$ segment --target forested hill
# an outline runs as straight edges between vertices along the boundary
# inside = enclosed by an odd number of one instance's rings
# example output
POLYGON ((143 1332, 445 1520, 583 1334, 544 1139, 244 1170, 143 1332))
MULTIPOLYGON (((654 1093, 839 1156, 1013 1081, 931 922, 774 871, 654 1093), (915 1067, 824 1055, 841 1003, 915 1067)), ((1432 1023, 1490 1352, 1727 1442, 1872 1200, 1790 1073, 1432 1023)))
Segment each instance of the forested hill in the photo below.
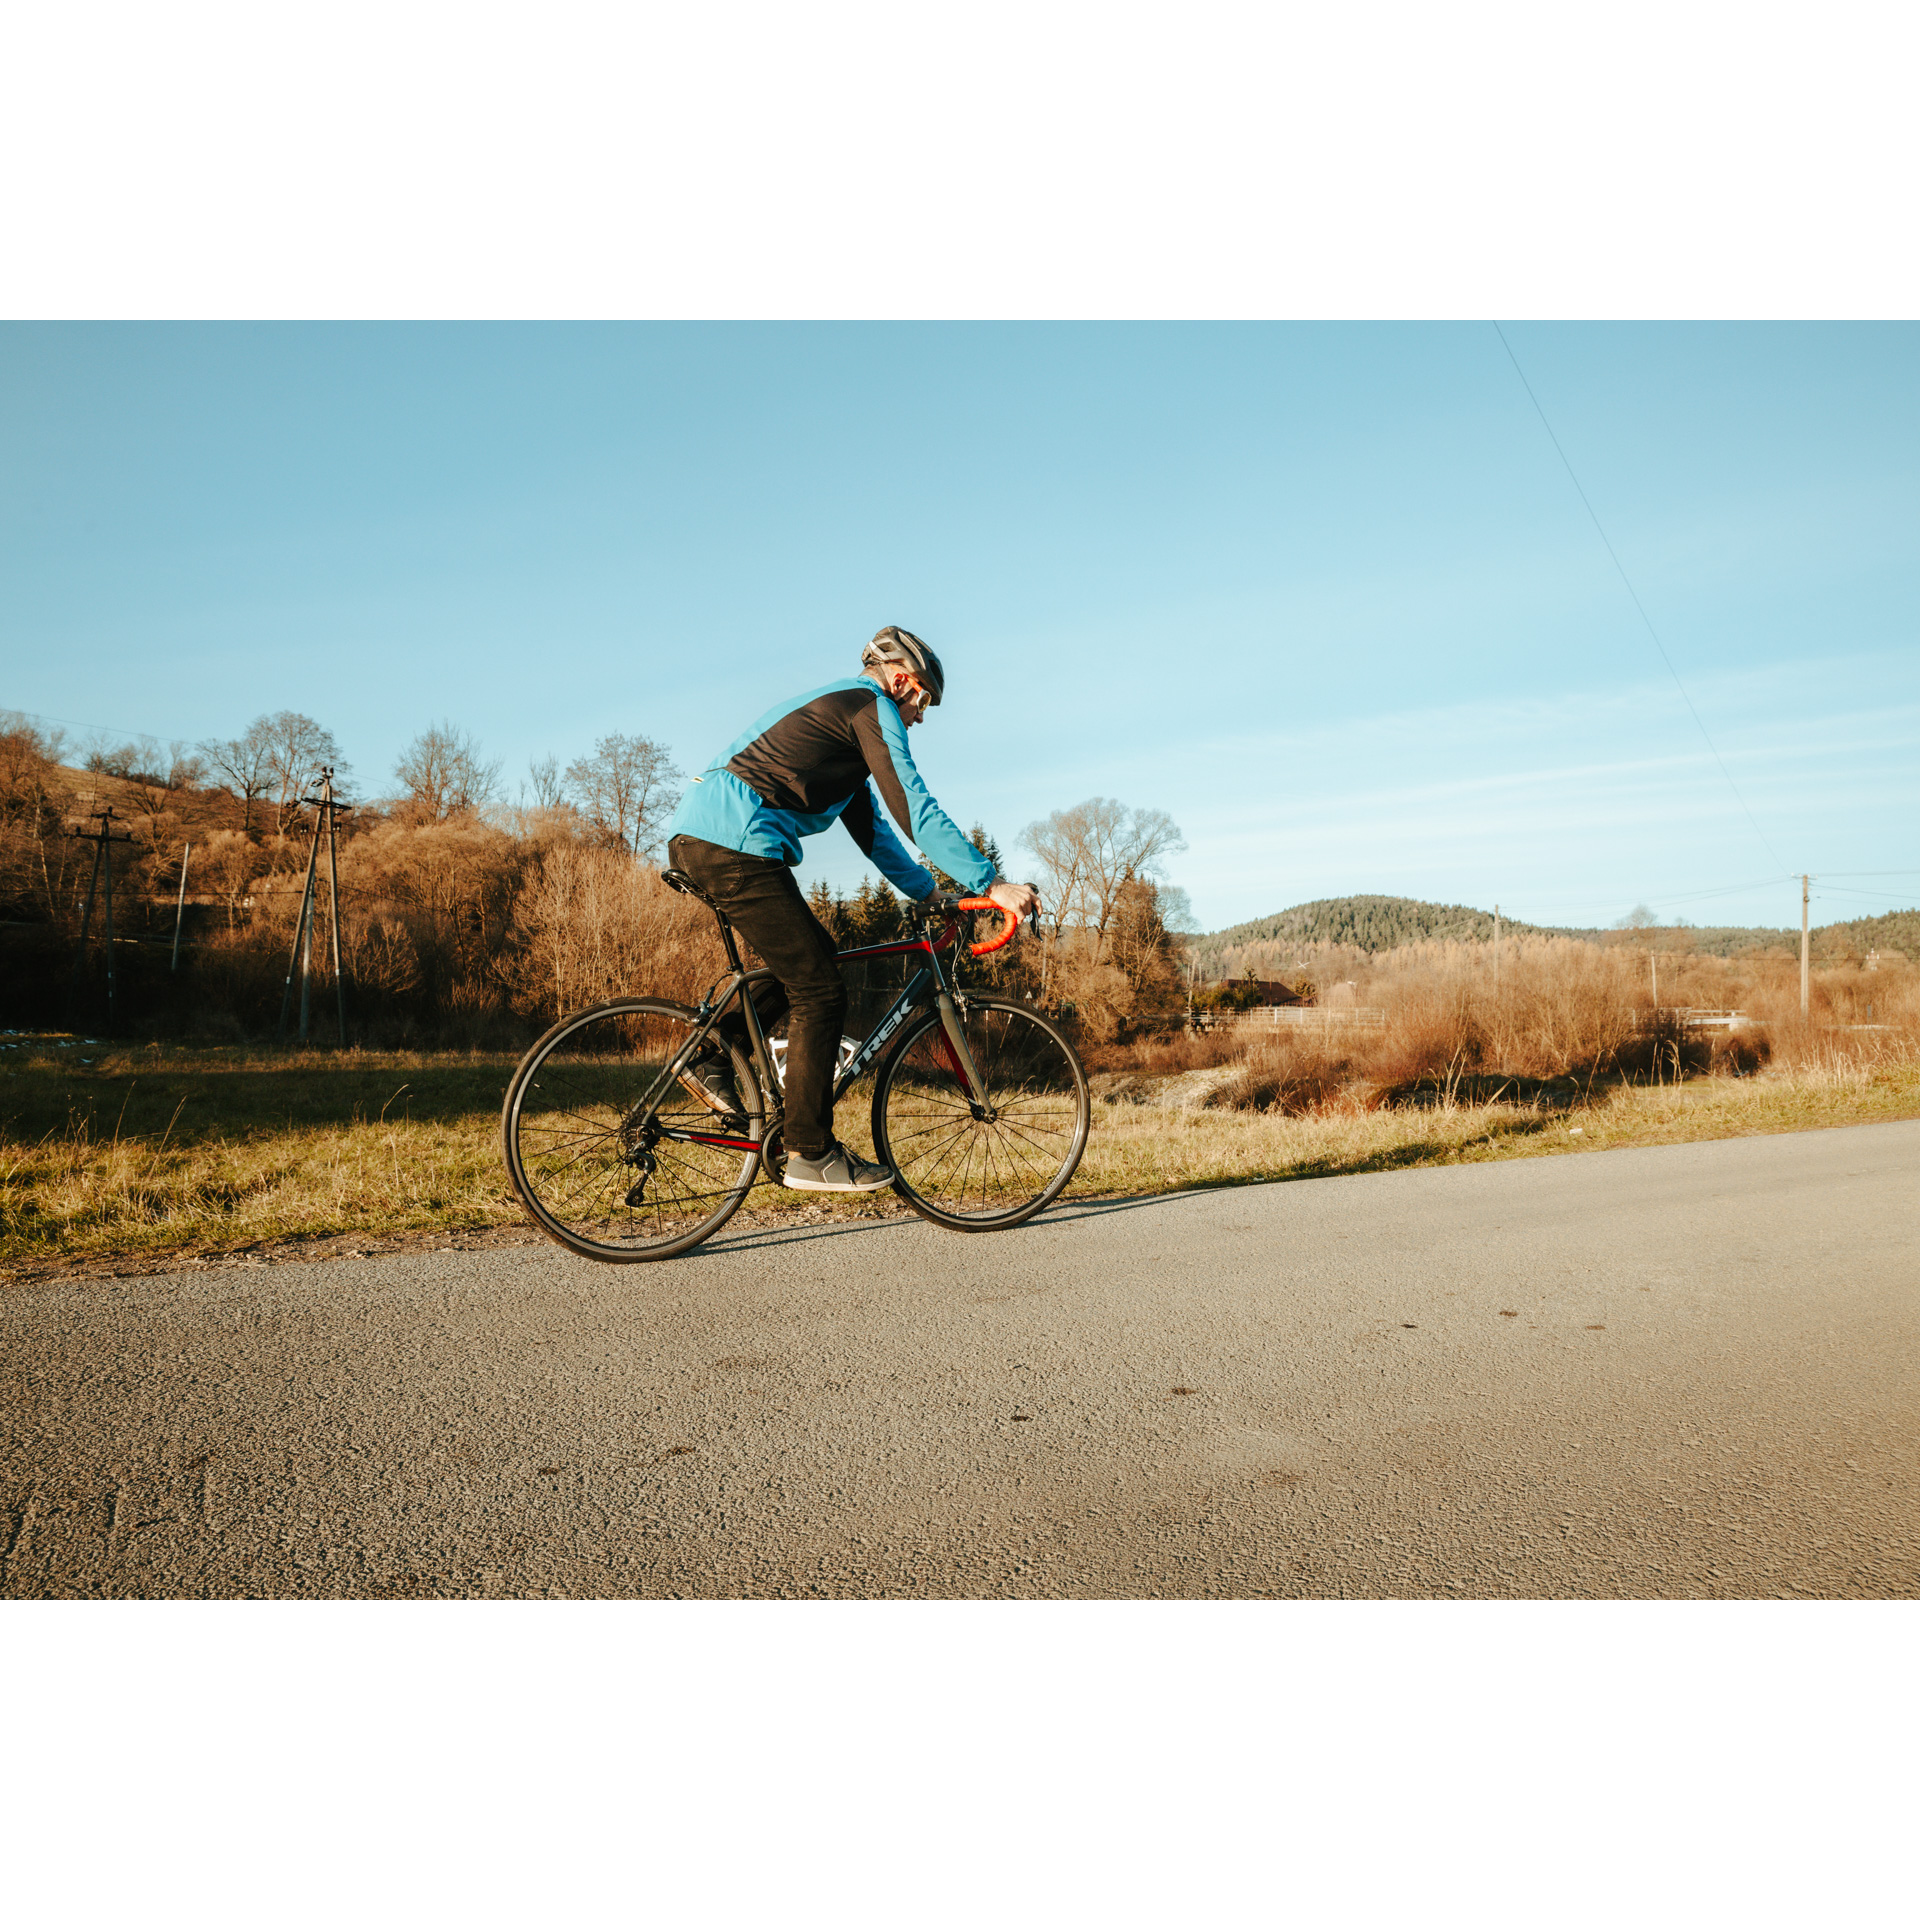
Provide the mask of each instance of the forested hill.
MULTIPOLYGON (((1293 956, 1322 943, 1375 953, 1425 940, 1490 941, 1495 927, 1492 912, 1393 896, 1360 895, 1313 901, 1187 941, 1205 975, 1252 965, 1256 971, 1288 965, 1293 956)), ((1798 951, 1798 928, 1656 926, 1633 934, 1614 929, 1544 927, 1503 919, 1502 926, 1509 934, 1552 934, 1587 940, 1644 940, 1658 948, 1726 956, 1756 947, 1798 951)), ((1815 960, 1827 965, 1877 950, 1900 953, 1920 963, 1920 911, 1904 910, 1813 930, 1815 960)))
MULTIPOLYGON (((1426 940, 1491 940, 1495 925, 1494 914, 1465 906, 1438 904, 1395 896, 1359 895, 1312 901, 1204 936, 1196 943, 1203 951, 1212 946, 1241 946, 1257 942, 1301 943, 1328 942, 1375 952, 1426 940)), ((1539 929, 1506 921, 1502 924, 1521 932, 1572 931, 1564 929, 1539 929)))
POLYGON ((1815 931, 1813 938, 1816 955, 1825 948, 1834 949, 1842 942, 1863 954, 1872 950, 1900 953, 1910 961, 1920 962, 1920 910, 1904 909, 1869 918, 1835 924, 1815 931))

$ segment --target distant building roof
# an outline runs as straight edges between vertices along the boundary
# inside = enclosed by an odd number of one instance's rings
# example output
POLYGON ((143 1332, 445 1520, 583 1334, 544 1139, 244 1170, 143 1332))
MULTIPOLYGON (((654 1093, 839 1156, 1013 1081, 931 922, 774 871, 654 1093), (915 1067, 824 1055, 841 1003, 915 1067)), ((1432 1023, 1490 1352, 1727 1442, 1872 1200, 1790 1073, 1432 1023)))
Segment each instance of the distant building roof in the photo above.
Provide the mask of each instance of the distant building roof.
POLYGON ((1249 983, 1256 987, 1262 1005, 1302 1005, 1311 1003, 1312 994, 1302 994, 1282 982, 1257 980, 1249 983))

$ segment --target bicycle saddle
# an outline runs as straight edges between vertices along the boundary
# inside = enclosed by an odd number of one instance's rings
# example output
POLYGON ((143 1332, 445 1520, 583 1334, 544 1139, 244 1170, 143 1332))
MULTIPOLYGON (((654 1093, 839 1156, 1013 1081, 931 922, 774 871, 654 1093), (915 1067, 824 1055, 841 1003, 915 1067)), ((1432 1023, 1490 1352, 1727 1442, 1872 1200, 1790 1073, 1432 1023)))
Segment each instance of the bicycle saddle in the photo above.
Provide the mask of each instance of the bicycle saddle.
POLYGON ((697 900, 717 913, 722 912, 716 902, 683 871, 669 866, 661 870, 661 878, 667 886, 697 900))

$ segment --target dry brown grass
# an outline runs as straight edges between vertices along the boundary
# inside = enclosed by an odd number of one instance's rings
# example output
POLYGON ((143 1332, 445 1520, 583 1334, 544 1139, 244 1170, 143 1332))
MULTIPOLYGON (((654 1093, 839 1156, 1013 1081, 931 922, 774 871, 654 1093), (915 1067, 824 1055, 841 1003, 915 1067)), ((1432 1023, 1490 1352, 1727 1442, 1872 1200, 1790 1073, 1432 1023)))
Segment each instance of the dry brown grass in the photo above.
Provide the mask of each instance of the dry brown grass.
POLYGON ((1615 1085, 1570 1108, 1443 1099, 1427 1106, 1369 1108, 1357 1102, 1330 1102, 1307 1114, 1125 1105, 1103 1106, 1075 1192, 1127 1192, 1313 1177, 1831 1127, 1920 1117, 1920 1060, 1874 1067, 1849 1059, 1742 1078, 1708 1077, 1675 1085, 1615 1085))
MULTIPOLYGON (((498 1110, 517 1059, 508 1054, 304 1053, 238 1048, 90 1049, 52 1042, 13 1046, 0 1073, 0 1276, 49 1262, 125 1254, 166 1255, 349 1235, 380 1236, 524 1224, 525 1217, 509 1192, 498 1146, 498 1110)), ((749 1203, 759 1212, 790 1210, 810 1199, 760 1184, 749 1203)), ((849 1139, 864 1140, 868 1122, 861 1088, 841 1109, 849 1139)))
POLYGON ((1613 1085, 1664 1084, 1705 1074, 1749 1075, 1769 1062, 1783 1068, 1896 1065, 1920 1057, 1920 969, 1897 964, 1870 971, 1850 963, 1814 973, 1808 1019, 1800 1018, 1798 968, 1769 955, 1743 961, 1703 956, 1661 956, 1656 1004, 1646 954, 1562 938, 1509 941, 1497 976, 1486 946, 1432 943, 1381 956, 1354 984, 1353 1000, 1385 1011, 1382 1028, 1243 1027, 1190 1037, 1165 1048, 1109 1049, 1099 1064, 1122 1072, 1180 1071, 1232 1063, 1240 1069, 1213 1100, 1249 1111, 1321 1111, 1489 1097, 1501 1087, 1511 1098, 1564 1101, 1613 1085), (1748 1022, 1733 1031, 1686 1029, 1674 1013, 1681 1006, 1739 1010, 1748 1022))
MULTIPOLYGON (((513 1063, 507 1056, 259 1055, 140 1049, 140 1057, 101 1056, 85 1067, 53 1060, 7 1069, 0 1129, 0 1278, 62 1261, 211 1252, 355 1234, 366 1238, 522 1224, 497 1156, 497 1104, 513 1063)), ((1329 1098, 1303 1114, 1279 1099, 1256 1111, 1099 1103, 1087 1153, 1069 1195, 1115 1195, 1831 1126, 1920 1116, 1920 1058, 1895 1059, 1889 1048, 1874 1062, 1850 1050, 1745 1077, 1599 1089, 1572 1108, 1442 1097, 1425 1106, 1370 1106, 1355 1098, 1329 1098)), ((744 1223, 775 1223, 811 1201, 757 1184, 744 1223)), ((899 1201, 835 1203, 834 1217, 900 1214, 899 1201)), ((867 1122, 857 1099, 841 1115, 847 1138, 863 1141, 867 1122)))
MULTIPOLYGON (((1632 959, 1566 941, 1509 955, 1498 991, 1478 954, 1439 952, 1378 967, 1365 991, 1390 1012, 1385 1030, 1197 1034, 1090 1051, 1089 1063, 1123 1099, 1101 1102, 1074 1194, 1113 1194, 1836 1125, 1920 1115, 1920 971, 1833 968, 1816 975, 1813 1021, 1799 1021, 1797 970, 1704 962, 1675 983, 1696 1004, 1740 1005, 1768 1021, 1734 1044, 1708 1045, 1636 1026, 1631 1012, 1652 1002, 1632 959), (1186 1074, 1189 1106, 1151 1104, 1186 1074)), ((9 1041, 0 1053, 0 1272, 60 1259, 215 1250, 279 1241, 519 1224, 498 1157, 496 1120, 513 1053, 292 1053, 253 1048, 102 1047, 9 1041)), ((529 920, 525 959, 558 1000, 592 999, 640 981, 691 998, 720 965, 709 917, 630 864, 558 861, 538 878, 548 904, 529 920)), ((805 1199, 758 1185, 752 1219, 779 1218, 805 1199)), ((867 1138, 860 1088, 840 1116, 848 1140, 867 1138)), ((890 1200, 842 1210, 898 1211, 890 1200)))

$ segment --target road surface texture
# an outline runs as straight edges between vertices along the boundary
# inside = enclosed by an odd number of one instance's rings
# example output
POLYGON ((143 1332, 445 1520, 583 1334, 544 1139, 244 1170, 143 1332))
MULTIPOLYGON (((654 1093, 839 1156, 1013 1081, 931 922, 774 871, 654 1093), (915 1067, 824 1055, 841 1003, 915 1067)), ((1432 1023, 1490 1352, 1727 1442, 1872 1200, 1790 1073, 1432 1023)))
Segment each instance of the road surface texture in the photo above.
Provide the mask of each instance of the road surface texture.
POLYGON ((1069 1205, 1012 1234, 965 1236, 891 1220, 735 1233, 679 1262, 621 1270, 542 1246, 178 1271, 133 1281, 23 1285, 1 1294, 0 1592, 20 1596, 1894 1596, 1920 1592, 1915 1496, 1920 1257, 1920 1121, 1871 1127, 1069 1205))

